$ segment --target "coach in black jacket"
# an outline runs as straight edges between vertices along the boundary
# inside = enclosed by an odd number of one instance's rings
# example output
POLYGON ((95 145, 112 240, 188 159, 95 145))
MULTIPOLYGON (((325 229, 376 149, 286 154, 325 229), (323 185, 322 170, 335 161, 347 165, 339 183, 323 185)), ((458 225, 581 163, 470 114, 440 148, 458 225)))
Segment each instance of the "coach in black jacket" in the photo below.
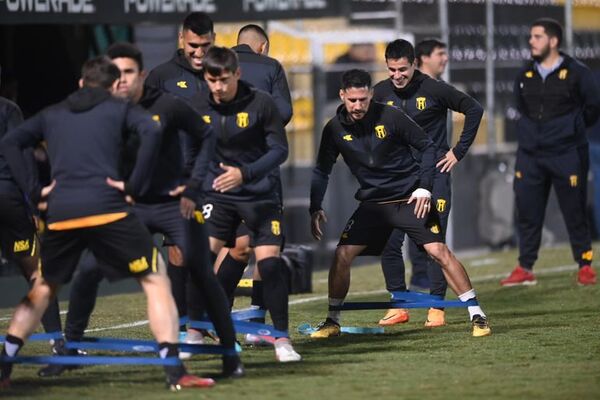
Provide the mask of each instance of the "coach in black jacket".
POLYGON ((580 62, 559 51, 562 38, 562 28, 558 22, 550 19, 539 19, 532 24, 529 43, 533 60, 518 75, 515 85, 518 109, 521 115, 517 125, 518 146, 514 185, 516 199, 519 248, 519 264, 501 284, 507 286, 537 283, 532 269, 538 255, 545 211, 550 189, 554 187, 568 229, 574 260, 579 266, 578 283, 584 285, 596 283, 596 273, 592 267, 592 247, 586 208, 589 159, 586 127, 594 124, 600 113, 600 93, 590 70, 580 62))

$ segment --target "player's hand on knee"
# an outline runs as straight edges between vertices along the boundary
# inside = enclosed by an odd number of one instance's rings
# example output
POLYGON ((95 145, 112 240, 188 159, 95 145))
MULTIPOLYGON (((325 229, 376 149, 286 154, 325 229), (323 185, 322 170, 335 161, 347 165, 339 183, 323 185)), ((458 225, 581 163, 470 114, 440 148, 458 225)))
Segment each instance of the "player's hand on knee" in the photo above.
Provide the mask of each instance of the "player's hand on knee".
POLYGON ((327 218, 325 213, 322 209, 311 213, 311 232, 313 236, 316 240, 321 240, 323 233, 321 227, 321 222, 327 223, 327 218))
POLYGON ((415 207, 414 212, 417 218, 425 218, 430 210, 431 193, 427 190, 422 188, 417 188, 411 195, 408 201, 408 204, 415 203, 415 207))

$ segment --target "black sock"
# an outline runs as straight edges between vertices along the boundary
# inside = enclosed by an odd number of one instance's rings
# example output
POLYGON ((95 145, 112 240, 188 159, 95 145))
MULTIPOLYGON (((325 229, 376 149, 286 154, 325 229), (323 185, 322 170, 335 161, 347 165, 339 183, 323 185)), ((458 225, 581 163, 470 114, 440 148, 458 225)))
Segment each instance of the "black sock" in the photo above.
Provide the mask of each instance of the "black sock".
MULTIPOLYGON (((262 280, 253 280, 252 290, 251 305, 260 309, 265 309, 264 298, 264 293, 263 284, 262 280)), ((265 317, 255 318, 250 319, 251 322, 265 323, 265 317)))
POLYGON ((263 292, 264 303, 271 316, 275 329, 288 332, 288 285, 283 272, 284 265, 279 257, 271 257, 263 260, 256 263, 263 281, 264 293, 263 292))
MULTIPOLYGON (((16 356, 24 344, 23 340, 15 336, 8 334, 6 336, 5 343, 2 350, 1 355, 4 356, 8 356, 12 357, 16 356)), ((11 363, 2 362, 0 365, 0 380, 8 379, 12 372, 13 364, 11 363)))
POLYGON ((221 264, 217 273, 217 277, 225 292, 229 300, 230 306, 233 306, 234 297, 234 293, 237 286, 242 277, 247 264, 246 262, 239 261, 231 257, 230 253, 227 253, 221 264))
MULTIPOLYGON (((179 317, 181 318, 187 316, 188 309, 187 308, 187 301, 186 284, 188 273, 189 273, 187 268, 183 266, 176 266, 171 263, 168 263, 167 270, 168 276, 171 282, 172 295, 175 301, 179 317)), ((185 331, 187 326, 183 323, 179 328, 180 331, 185 331)))
MULTIPOLYGON (((182 363, 178 365, 168 365, 163 367, 167 376, 167 382, 170 384, 176 384, 182 376, 188 373, 182 363)), ((178 358, 179 352, 178 345, 174 343, 163 342, 159 344, 159 356, 161 359, 170 358, 178 358)))

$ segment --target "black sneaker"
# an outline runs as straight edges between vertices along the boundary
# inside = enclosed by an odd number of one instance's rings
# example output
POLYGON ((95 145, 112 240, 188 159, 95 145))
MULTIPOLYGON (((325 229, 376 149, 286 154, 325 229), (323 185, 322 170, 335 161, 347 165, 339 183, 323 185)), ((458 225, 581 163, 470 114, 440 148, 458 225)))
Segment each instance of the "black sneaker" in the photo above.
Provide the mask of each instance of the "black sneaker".
POLYGON ((224 355, 222 361, 223 359, 223 368, 221 377, 226 378, 242 378, 245 374, 245 370, 243 365, 238 355, 232 356, 224 355))
MULTIPOLYGON (((81 368, 83 367, 80 365, 72 365, 54 364, 50 364, 38 370, 38 377, 56 377, 62 375, 63 372, 81 368)), ((72 356, 85 355, 85 352, 81 352, 75 349, 68 349, 64 347, 65 343, 63 340, 58 340, 54 345, 52 349, 53 355, 58 356, 72 356)))

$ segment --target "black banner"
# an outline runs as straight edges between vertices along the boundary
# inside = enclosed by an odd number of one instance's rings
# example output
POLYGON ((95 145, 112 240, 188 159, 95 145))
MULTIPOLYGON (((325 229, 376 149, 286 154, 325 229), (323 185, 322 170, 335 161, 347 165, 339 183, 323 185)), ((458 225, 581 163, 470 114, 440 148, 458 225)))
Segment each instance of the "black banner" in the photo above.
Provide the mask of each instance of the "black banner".
POLYGON ((201 11, 210 14, 216 22, 252 21, 304 18, 313 18, 342 15, 343 1, 339 0, 0 0, 0 24, 129 24, 141 22, 178 23, 190 12, 201 11))

